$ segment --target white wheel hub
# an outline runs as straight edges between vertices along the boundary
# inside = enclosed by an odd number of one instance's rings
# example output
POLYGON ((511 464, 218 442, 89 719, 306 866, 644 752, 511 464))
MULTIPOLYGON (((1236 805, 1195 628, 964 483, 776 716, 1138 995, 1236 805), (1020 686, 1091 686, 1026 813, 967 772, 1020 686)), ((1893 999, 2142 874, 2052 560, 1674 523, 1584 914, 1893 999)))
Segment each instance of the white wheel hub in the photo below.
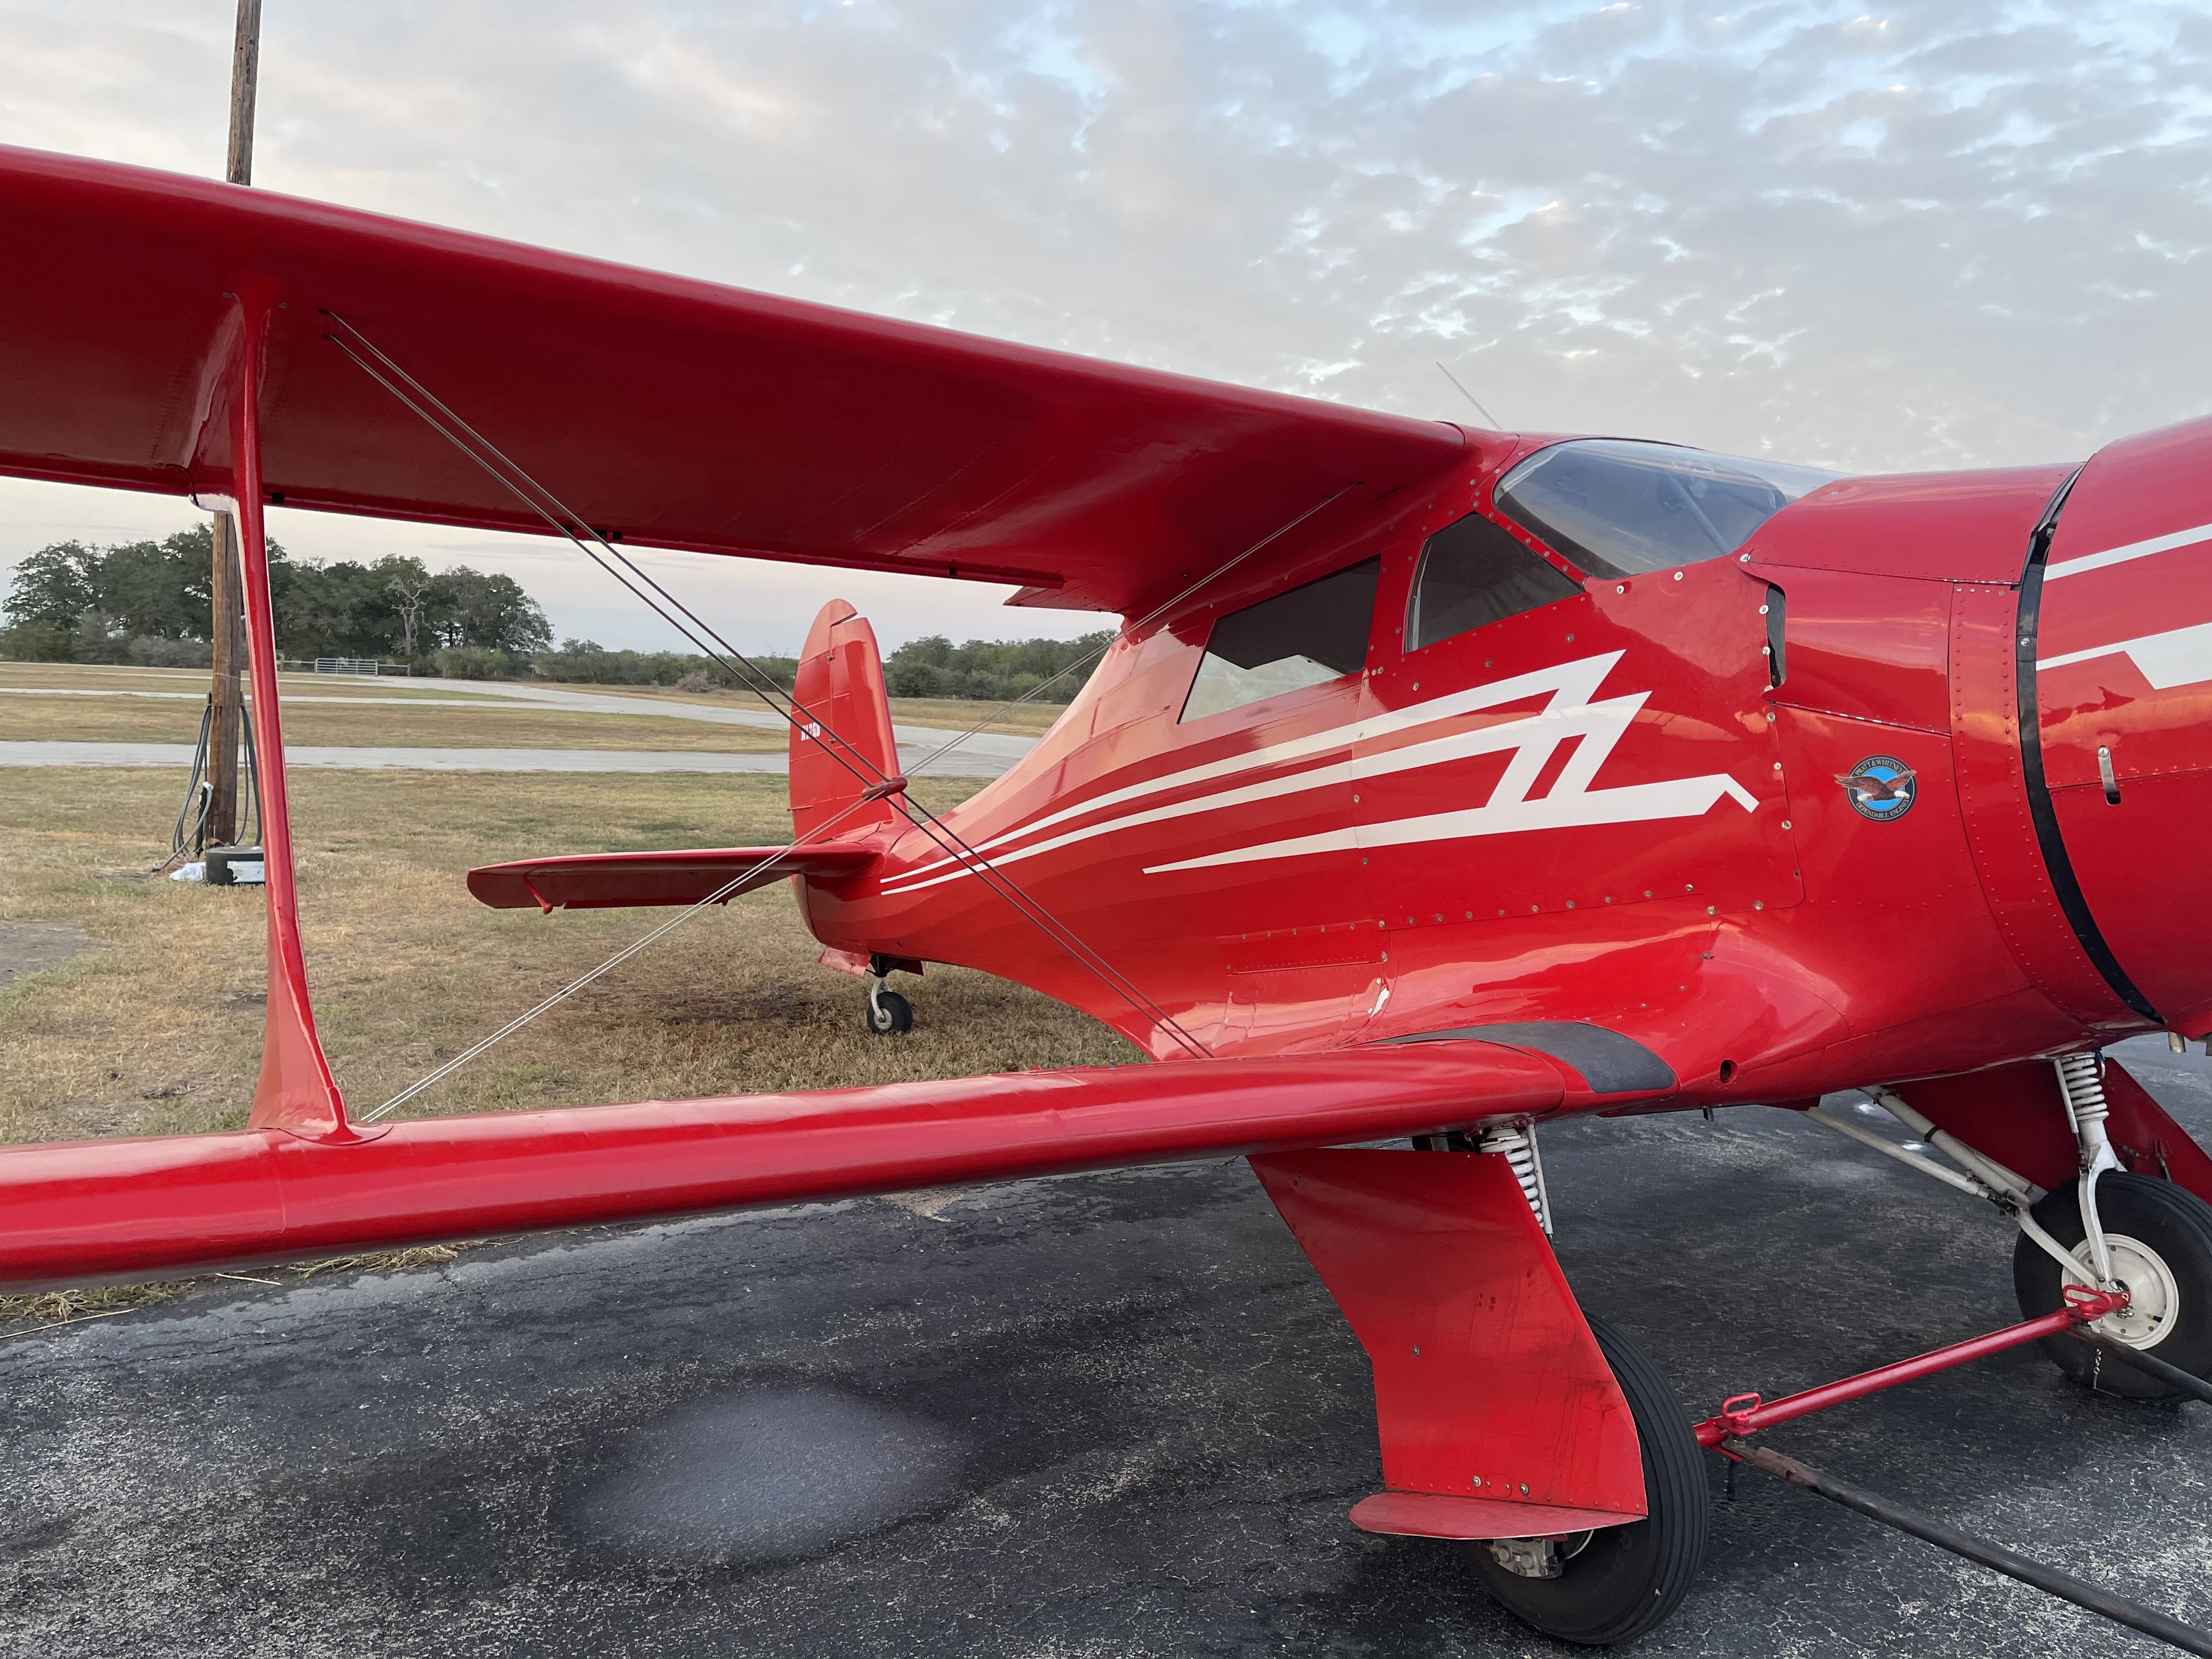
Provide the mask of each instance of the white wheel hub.
MULTIPOLYGON (((2175 1328, 2181 1310, 2179 1286, 2172 1272, 2157 1252, 2137 1239, 2111 1231, 2106 1235, 2114 1278, 2131 1297, 2127 1307, 2093 1322, 2092 1328, 2142 1351, 2154 1347, 2175 1328)), ((2084 1285, 2094 1285, 2089 1245, 2086 1240, 2072 1252, 2079 1268, 2070 1277, 2084 1285)))

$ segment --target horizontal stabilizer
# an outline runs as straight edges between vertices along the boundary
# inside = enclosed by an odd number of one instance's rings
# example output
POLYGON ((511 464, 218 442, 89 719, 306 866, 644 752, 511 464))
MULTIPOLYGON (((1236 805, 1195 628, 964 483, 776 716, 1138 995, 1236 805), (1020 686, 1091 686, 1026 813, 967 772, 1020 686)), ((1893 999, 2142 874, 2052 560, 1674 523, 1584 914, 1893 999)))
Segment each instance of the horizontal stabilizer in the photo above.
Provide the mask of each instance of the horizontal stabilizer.
POLYGON ((829 879, 854 875, 875 862, 880 854, 873 847, 827 845, 794 848, 757 848, 632 852, 575 855, 521 860, 473 869, 467 877, 470 892, 483 904, 500 908, 611 908, 695 904, 736 881, 721 901, 795 875, 829 879))

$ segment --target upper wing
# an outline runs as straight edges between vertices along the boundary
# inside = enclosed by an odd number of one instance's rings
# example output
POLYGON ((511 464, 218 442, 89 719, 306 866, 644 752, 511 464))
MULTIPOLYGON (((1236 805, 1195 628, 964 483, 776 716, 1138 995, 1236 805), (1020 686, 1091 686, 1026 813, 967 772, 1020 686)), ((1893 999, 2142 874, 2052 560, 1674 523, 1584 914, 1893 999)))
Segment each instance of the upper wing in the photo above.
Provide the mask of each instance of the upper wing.
POLYGON ((0 473, 187 494, 198 406, 228 294, 257 276, 281 288, 261 389, 264 487, 282 504, 542 533, 545 525, 366 375, 328 340, 329 313, 343 317, 588 522, 615 538, 686 549, 1026 584, 1036 604, 1126 611, 1152 602, 1340 490, 1340 506, 1362 504, 1450 465, 1465 441, 1459 428, 1090 360, 648 272, 212 181, 0 147, 0 215, 12 248, 0 276, 0 473))
POLYGON ((727 888, 720 902, 797 874, 830 879, 857 873, 878 860, 881 852, 875 847, 826 844, 807 847, 672 850, 556 856, 476 867, 466 877, 470 892, 489 908, 550 909, 694 904, 727 888))

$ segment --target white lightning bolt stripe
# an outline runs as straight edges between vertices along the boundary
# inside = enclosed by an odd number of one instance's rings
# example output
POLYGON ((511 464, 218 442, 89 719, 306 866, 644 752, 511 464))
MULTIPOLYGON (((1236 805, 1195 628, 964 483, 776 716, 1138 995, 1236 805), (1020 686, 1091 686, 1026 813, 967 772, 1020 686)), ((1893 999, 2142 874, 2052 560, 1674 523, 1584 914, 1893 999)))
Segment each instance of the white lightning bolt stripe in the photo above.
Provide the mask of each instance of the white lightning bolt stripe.
POLYGON ((1480 807, 1421 816, 1262 844, 1145 868, 1147 875, 1358 848, 1367 848, 1539 830, 1638 822, 1704 815, 1725 795, 1749 811, 1756 809, 1756 799, 1730 776, 1716 775, 1570 793, 1555 793, 1536 800, 1512 799, 1480 807))
POLYGON ((2045 584, 2194 544, 2212 540, 2212 523, 2054 563, 2046 568, 2044 576, 2045 584))
MULTIPOLYGON (((1005 854, 994 861, 1004 865, 1137 826, 1318 790, 1489 753, 1510 752, 1512 758, 1483 806, 1326 831, 1152 866, 1152 873, 1429 840, 1703 815, 1725 796, 1753 811, 1756 799, 1726 774, 1595 789, 1589 785, 1650 695, 1638 692, 1592 702, 1589 697, 1622 655, 1617 652, 1565 664, 1200 768, 1095 798, 982 843, 991 848, 1106 805, 1160 793, 1176 784, 1216 778, 1275 761, 1308 759, 1359 739, 1551 691, 1549 704, 1539 713, 1471 732, 1462 732, 1100 820, 1005 854), (1532 801, 1528 797, 1560 744, 1581 738, 1546 797, 1532 801)), ((915 892, 969 873, 941 859, 891 878, 886 895, 915 892)))
MULTIPOLYGON (((1080 817, 1175 790, 1276 765, 1290 764, 1443 720, 1551 692, 1576 703, 1584 702, 1624 653, 1617 651, 1534 672, 1421 702, 1392 713, 1211 762, 1114 790, 1060 809, 977 843, 975 851, 985 854, 1080 817)), ((884 890, 888 894, 915 890, 940 872, 952 878, 965 872, 962 860, 940 856, 892 877, 884 890)))
MULTIPOLYGON (((1531 782, 1543 759, 1558 744, 1577 736, 1598 736, 1601 740, 1578 751, 1560 776, 1560 788, 1573 787, 1577 773, 1589 770, 1612 745, 1608 733, 1626 727, 1649 695, 1640 693, 1591 704, 1577 702, 1564 709, 1372 754, 1097 823, 1001 855, 992 861, 1006 865, 1109 833, 1202 812, 1212 811, 1504 750, 1520 751, 1498 789, 1509 788, 1517 770, 1527 769, 1531 782)), ((887 893, 914 892, 969 873, 957 868, 885 888, 887 893)))
POLYGON ((2114 654, 2127 655, 2154 688, 2163 690, 2212 681, 2212 623, 2125 641, 2038 660, 2036 666, 2039 672, 2114 654))

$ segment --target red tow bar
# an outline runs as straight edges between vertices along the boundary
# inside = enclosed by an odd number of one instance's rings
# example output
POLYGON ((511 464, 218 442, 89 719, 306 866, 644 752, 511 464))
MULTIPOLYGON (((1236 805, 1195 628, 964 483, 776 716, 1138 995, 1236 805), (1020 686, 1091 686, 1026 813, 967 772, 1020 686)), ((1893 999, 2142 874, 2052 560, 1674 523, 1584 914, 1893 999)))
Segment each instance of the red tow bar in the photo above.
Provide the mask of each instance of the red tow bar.
POLYGON ((1701 1446, 1718 1449, 1725 1439, 1740 1438, 1773 1424, 1784 1422, 2095 1321, 2128 1305, 2125 1291, 2102 1291, 2083 1285, 2064 1286, 2066 1306, 2052 1313, 1767 1403, 1755 1392, 1729 1397, 1717 1414, 1696 1425, 1694 1432, 1701 1446))
MULTIPOLYGON (((1717 1415, 1695 1426, 1697 1440, 1729 1461, 1731 1497, 1734 1465, 1747 1464, 1899 1530, 2194 1655, 2212 1659, 2212 1633, 2194 1629, 2164 1613, 2021 1555, 1999 1543, 1972 1534, 1744 1437, 1755 1431, 2069 1329, 2101 1345, 2111 1340, 2085 1328, 2128 1304, 2128 1295, 2070 1285, 2064 1288, 2065 1306, 2051 1314, 1768 1403, 1755 1393, 1731 1396, 1717 1415)), ((2191 1375, 2167 1366, 2176 1387, 2212 1400, 2212 1388, 2191 1375)))

